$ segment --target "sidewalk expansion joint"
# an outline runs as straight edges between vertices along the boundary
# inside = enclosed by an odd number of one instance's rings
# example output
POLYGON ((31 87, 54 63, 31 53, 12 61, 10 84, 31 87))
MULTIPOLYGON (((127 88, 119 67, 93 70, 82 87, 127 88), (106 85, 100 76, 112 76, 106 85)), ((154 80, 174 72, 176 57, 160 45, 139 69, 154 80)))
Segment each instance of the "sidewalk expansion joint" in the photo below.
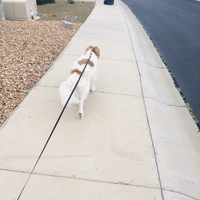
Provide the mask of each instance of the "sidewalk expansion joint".
POLYGON ((136 95, 132 94, 122 93, 113 92, 103 91, 98 90, 94 92, 96 93, 100 93, 104 94, 117 95, 124 96, 137 97, 141 97, 141 95, 136 95))
MULTIPOLYGON (((161 190, 160 189, 159 187, 153 187, 133 184, 126 182, 121 181, 115 182, 111 181, 99 180, 89 179, 77 177, 75 175, 71 177, 70 176, 56 175, 52 174, 42 173, 33 172, 32 175, 40 176, 51 177, 55 178, 68 179, 78 181, 82 181, 98 183, 114 185, 120 185, 133 187, 144 188, 157 190, 161 190)), ((0 168, 0 171, 5 171, 15 173, 27 174, 28 175, 31 173, 27 171, 23 171, 8 169, 4 169, 0 168)))
POLYGON ((56 89, 60 86, 47 85, 41 85, 39 84, 34 87, 37 87, 50 88, 55 88, 56 89))
POLYGON ((42 176, 44 176, 56 178, 67 179, 76 181, 80 181, 91 182, 104 184, 117 185, 133 187, 143 188, 156 190, 160 190, 160 188, 158 187, 153 187, 140 185, 132 184, 127 182, 119 181, 118 182, 102 180, 89 179, 85 178, 77 177, 75 175, 70 177, 70 176, 57 175, 41 173, 34 172, 33 175, 42 176))
MULTIPOLYGON (((100 93, 104 94, 117 95, 124 96, 137 97, 141 97, 141 95, 137 95, 125 93, 110 92, 107 91, 97 90, 94 92, 91 93, 100 93)), ((60 86, 55 86, 41 85, 37 85, 34 87, 40 87, 49 88, 53 88, 58 89, 59 87, 60 86)))
MULTIPOLYGON (((122 61, 129 62, 135 62, 135 60, 133 59, 123 59, 113 58, 105 57, 101 57, 100 60, 101 63, 101 59, 102 60, 106 60, 117 61, 124 62, 122 61)), ((100 67, 101 69, 101 64, 100 65, 99 69, 100 67)))
MULTIPOLYGON (((118 61, 122 61, 135 62, 135 60, 133 59, 128 59, 114 58, 100 56, 100 64, 101 62, 101 60, 107 60, 118 61)), ((70 56, 77 57, 77 59, 81 56, 77 54, 78 55, 65 53, 64 55, 66 56, 70 56)), ((101 63, 99 66, 99 68, 101 68, 101 63)))
POLYGON ((144 96, 145 99, 149 99, 157 102, 170 107, 184 108, 186 108, 186 105, 182 105, 170 104, 167 103, 152 97, 150 97, 144 96))
POLYGON ((173 190, 163 189, 163 191, 169 192, 181 195, 187 197, 188 197, 194 200, 200 200, 200 199, 189 195, 185 194, 184 193, 173 190))
POLYGON ((157 66, 150 63, 146 61, 138 61, 140 62, 147 65, 147 66, 159 69, 163 70, 167 70, 166 66, 157 66))
MULTIPOLYGON (((98 183, 104 184, 117 185, 133 187, 142 188, 150 189, 155 190, 162 190, 158 187, 151 187, 139 185, 137 185, 126 182, 121 181, 117 182, 108 181, 100 180, 87 179, 78 177, 75 177, 75 175, 72 177, 57 175, 48 174, 42 173, 37 173, 35 172, 31 175, 42 176, 56 178, 64 179, 68 179, 76 181, 82 181, 98 183)), ((182 193, 178 191, 173 190, 163 189, 163 191, 169 192, 182 195, 186 197, 188 197, 194 200, 200 200, 200 199, 196 198, 186 194, 182 193)), ((15 173, 20 173, 29 175, 31 173, 29 172, 16 170, 4 169, 0 168, 0 171, 5 171, 15 173)))

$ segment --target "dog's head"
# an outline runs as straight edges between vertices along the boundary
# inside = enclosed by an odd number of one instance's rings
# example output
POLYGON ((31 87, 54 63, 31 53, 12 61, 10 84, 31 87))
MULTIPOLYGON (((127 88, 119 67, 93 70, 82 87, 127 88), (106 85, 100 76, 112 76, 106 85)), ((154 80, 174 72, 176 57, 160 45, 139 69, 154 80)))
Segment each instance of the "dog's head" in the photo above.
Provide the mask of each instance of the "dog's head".
POLYGON ((86 48, 86 52, 90 51, 94 53, 97 57, 98 59, 100 56, 100 49, 96 46, 90 46, 86 48))

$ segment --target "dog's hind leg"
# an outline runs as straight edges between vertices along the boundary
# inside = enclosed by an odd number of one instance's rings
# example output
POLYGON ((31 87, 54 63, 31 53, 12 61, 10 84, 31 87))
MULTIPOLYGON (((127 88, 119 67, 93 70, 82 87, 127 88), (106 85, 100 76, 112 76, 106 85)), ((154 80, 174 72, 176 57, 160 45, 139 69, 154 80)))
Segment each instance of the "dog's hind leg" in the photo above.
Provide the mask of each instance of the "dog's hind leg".
POLYGON ((83 112, 84 114, 83 106, 84 102, 88 95, 89 94, 85 94, 81 96, 79 103, 79 118, 82 119, 83 119, 83 112))
POLYGON ((90 91, 93 92, 96 90, 95 84, 96 80, 96 74, 95 76, 91 78, 90 83, 90 91))

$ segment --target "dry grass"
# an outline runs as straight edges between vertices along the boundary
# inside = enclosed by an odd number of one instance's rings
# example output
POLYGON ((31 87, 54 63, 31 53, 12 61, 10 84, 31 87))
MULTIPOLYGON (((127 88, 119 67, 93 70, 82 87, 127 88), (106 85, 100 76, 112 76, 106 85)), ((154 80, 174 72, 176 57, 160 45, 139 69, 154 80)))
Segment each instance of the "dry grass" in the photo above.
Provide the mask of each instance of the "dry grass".
POLYGON ((83 23, 87 18, 89 14, 92 10, 94 7, 94 3, 88 2, 82 2, 78 1, 73 4, 70 4, 66 1, 61 0, 57 0, 56 3, 43 5, 39 5, 38 8, 38 12, 41 19, 39 20, 65 20, 65 16, 68 15, 78 16, 77 17, 77 19, 73 22, 78 23, 83 23))

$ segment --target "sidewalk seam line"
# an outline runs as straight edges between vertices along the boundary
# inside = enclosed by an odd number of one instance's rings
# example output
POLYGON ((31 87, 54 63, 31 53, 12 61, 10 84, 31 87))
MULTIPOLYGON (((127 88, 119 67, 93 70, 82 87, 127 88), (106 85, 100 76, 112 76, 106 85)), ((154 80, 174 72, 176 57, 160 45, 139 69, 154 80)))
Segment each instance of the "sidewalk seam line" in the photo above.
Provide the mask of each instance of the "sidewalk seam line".
MULTIPOLYGON (((126 186, 142 188, 157 190, 161 190, 160 189, 159 187, 152 187, 148 186, 136 185, 129 183, 120 181, 116 182, 109 181, 103 180, 86 179, 86 178, 75 177, 75 176, 73 177, 61 175, 48 174, 44 173, 40 173, 34 172, 33 174, 32 172, 32 175, 41 176, 43 176, 57 178, 68 179, 76 181, 81 181, 92 182, 106 184, 115 185, 126 186)), ((4 169, 0 169, 0 171, 5 171, 15 173, 20 173, 29 175, 30 173, 30 172, 15 170, 4 169)))
MULTIPOLYGON (((43 176, 59 178, 75 180, 76 181, 82 181, 93 182, 105 184, 118 185, 122 186, 126 186, 142 188, 157 190, 159 189, 160 191, 160 188, 156 187, 151 187, 139 185, 129 184, 130 183, 117 182, 113 182, 97 180, 83 179, 85 178, 72 177, 62 176, 49 174, 39 173, 33 173, 33 175, 43 176)), ((182 195, 193 199, 194 200, 200 200, 196 198, 180 192, 172 190, 164 189, 163 190, 163 191, 170 192, 182 195)), ((0 168, 0 171, 3 171, 15 173, 30 174, 30 172, 21 171, 15 170, 4 169, 0 168)))
POLYGON ((149 99, 157 102, 170 107, 184 108, 186 108, 186 106, 185 105, 181 105, 169 104, 164 102, 152 97, 144 96, 145 99, 149 99))
MULTIPOLYGON (((125 96, 136 97, 140 97, 142 96, 138 94, 137 96, 137 94, 133 94, 121 93, 110 92, 106 91, 96 90, 97 91, 91 93, 95 93, 106 94, 116 95, 125 96)), ((49 85, 37 85, 34 87, 41 88, 39 87, 44 88, 51 88, 58 89, 58 86, 55 86, 51 85, 53 86, 49 85)))

